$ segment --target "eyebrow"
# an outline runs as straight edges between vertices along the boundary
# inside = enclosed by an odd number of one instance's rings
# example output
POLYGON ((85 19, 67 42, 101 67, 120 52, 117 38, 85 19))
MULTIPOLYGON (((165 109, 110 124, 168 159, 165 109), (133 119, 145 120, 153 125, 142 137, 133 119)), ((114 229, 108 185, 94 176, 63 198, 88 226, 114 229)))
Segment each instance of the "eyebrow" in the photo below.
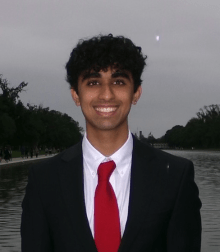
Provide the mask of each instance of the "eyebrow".
MULTIPOLYGON (((83 74, 82 81, 86 80, 90 78, 101 78, 101 74, 98 72, 85 72, 87 73, 83 74)), ((122 77, 127 79, 130 80, 130 78, 129 74, 123 71, 117 71, 111 74, 113 75, 110 77, 115 78, 122 77)))
POLYGON ((130 80, 130 78, 129 74, 123 71, 118 71, 113 73, 112 74, 112 78, 122 77, 127 79, 130 80))
POLYGON ((90 78, 94 77, 95 78, 99 77, 100 79, 101 76, 99 72, 88 72, 84 74, 82 80, 83 81, 90 78))

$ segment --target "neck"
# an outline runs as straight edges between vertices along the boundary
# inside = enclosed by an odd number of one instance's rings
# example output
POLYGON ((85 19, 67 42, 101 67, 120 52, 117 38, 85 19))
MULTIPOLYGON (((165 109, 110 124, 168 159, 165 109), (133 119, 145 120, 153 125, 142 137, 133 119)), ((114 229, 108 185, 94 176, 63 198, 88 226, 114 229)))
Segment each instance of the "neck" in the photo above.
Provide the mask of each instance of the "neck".
POLYGON ((125 143, 128 138, 128 127, 127 130, 125 130, 122 132, 114 130, 98 131, 93 132, 87 131, 87 138, 92 145, 101 153, 105 156, 110 156, 114 153, 125 143))

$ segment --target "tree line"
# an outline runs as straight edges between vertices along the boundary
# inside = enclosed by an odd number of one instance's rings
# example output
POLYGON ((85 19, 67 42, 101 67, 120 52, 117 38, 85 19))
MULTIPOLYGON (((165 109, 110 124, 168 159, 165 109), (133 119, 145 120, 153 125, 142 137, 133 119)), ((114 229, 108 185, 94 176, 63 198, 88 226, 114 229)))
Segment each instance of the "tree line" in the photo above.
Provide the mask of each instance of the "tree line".
POLYGON ((199 110, 196 117, 189 120, 185 127, 178 125, 167 131, 164 137, 164 141, 168 143, 171 147, 175 147, 192 148, 192 147, 199 148, 220 148, 220 105, 214 104, 213 105, 205 106, 199 110))
POLYGON ((40 106, 28 104, 24 105, 19 98, 19 95, 29 83, 21 82, 17 87, 10 87, 10 83, 0 75, 0 89, 3 91, 0 95, 0 148, 9 145, 18 150, 21 146, 35 147, 63 149, 68 147, 79 141, 82 136, 82 129, 76 121, 65 113, 45 108, 41 105, 40 106))
POLYGON ((143 135, 141 138, 142 141, 152 144, 159 143, 167 143, 169 147, 174 148, 201 148, 206 149, 213 148, 220 149, 220 105, 213 104, 211 105, 205 106, 196 113, 197 117, 190 119, 185 126, 185 127, 181 125, 177 125, 166 131, 165 135, 160 138, 155 139, 151 133, 149 135, 146 139, 143 135))
MULTIPOLYGON (((13 146, 15 150, 21 146, 51 148, 66 148, 77 142, 81 139, 83 130, 76 121, 66 114, 48 108, 44 108, 40 104, 39 106, 30 104, 24 105, 19 98, 19 95, 29 83, 21 82, 17 87, 10 87, 10 83, 0 75, 0 89, 2 90, 2 94, 0 94, 0 147, 7 145, 13 146)), ((220 148, 220 105, 213 105, 205 106, 199 110, 196 117, 189 120, 186 126, 177 125, 166 131, 165 135, 157 139, 150 133, 147 138, 142 135, 138 137, 142 141, 152 144, 159 143, 167 143, 172 148, 220 148)))

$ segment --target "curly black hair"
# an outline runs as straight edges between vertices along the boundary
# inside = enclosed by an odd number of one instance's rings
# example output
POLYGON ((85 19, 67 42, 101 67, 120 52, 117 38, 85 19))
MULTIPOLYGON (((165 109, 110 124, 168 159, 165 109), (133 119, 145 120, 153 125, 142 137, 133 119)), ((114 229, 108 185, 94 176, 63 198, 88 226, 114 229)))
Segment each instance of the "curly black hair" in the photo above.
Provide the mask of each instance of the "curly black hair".
POLYGON ((146 64, 145 61, 147 57, 143 55, 141 51, 141 47, 135 46, 131 40, 122 36, 117 36, 115 37, 111 34, 108 35, 100 35, 87 40, 80 40, 75 48, 71 52, 69 60, 66 65, 67 74, 66 79, 69 83, 71 88, 73 88, 78 94, 78 79, 80 75, 86 72, 94 71, 98 72, 102 70, 106 71, 108 67, 127 70, 131 73, 134 81, 134 93, 142 82, 141 75, 146 64))

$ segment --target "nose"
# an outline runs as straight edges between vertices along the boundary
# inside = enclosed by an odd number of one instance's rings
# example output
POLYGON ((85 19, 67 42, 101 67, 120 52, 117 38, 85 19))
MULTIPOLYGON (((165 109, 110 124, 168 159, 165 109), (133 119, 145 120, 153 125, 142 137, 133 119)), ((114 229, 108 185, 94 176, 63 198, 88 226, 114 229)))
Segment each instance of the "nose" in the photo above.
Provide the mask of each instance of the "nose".
POLYGON ((114 93, 112 86, 113 85, 107 84, 103 84, 105 85, 102 85, 101 89, 100 87, 99 99, 107 101, 114 99, 115 96, 114 93))

